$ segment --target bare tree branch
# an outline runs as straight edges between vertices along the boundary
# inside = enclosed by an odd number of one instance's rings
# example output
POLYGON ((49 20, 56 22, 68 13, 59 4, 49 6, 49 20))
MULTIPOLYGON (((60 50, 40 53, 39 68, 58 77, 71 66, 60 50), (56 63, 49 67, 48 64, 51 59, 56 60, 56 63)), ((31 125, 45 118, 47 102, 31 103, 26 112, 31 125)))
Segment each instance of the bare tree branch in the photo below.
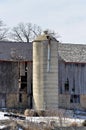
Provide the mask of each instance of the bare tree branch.
POLYGON ((31 23, 25 23, 27 24, 21 23, 19 24, 15 27, 12 29, 11 35, 13 39, 19 42, 19 41, 22 42, 29 42, 33 40, 34 40, 34 38, 40 34, 41 34, 41 28, 38 26, 34 24, 33 26, 31 23))
POLYGON ((0 20, 0 41, 5 40, 7 40, 8 28, 7 29, 6 25, 4 25, 2 20, 0 20))
POLYGON ((15 39, 15 40, 19 41, 24 42, 21 36, 21 35, 16 27, 12 30, 16 33, 13 34, 13 36, 15 39))

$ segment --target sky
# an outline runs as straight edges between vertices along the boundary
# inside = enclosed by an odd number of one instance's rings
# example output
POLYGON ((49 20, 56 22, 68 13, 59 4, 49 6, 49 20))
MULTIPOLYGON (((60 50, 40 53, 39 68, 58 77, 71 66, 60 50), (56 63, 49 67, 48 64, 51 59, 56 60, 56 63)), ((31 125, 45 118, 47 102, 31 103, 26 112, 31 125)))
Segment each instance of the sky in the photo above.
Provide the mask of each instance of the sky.
POLYGON ((17 24, 21 22, 28 23, 36 24, 42 28, 42 30, 51 29, 49 30, 53 30, 60 36, 58 40, 64 43, 69 43, 82 44, 86 44, 86 0, 0 0, 0 19, 9 27, 15 27, 17 24))

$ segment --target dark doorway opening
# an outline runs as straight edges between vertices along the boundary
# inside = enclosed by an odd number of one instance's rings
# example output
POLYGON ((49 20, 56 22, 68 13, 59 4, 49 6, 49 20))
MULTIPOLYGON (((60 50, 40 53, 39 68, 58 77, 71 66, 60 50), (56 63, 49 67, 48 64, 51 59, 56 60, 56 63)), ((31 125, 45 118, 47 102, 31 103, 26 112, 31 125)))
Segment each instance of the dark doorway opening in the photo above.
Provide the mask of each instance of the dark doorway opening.
POLYGON ((31 86, 30 99, 30 109, 32 109, 33 105, 33 88, 32 79, 31 81, 31 86))

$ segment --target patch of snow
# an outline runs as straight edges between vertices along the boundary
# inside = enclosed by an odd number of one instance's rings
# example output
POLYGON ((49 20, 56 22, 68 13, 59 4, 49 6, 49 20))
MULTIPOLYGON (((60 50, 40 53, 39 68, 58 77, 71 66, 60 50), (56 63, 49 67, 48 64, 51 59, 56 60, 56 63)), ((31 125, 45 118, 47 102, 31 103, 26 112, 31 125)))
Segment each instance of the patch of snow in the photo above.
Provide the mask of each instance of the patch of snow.
POLYGON ((5 125, 1 125, 0 128, 1 129, 3 129, 7 127, 5 125))
POLYGON ((17 129, 20 130, 24 130, 21 128, 17 129))
POLYGON ((4 112, 0 112, 0 120, 9 120, 10 118, 3 115, 8 113, 4 112))
POLYGON ((39 123, 41 122, 50 123, 51 121, 55 121, 59 126, 61 122, 63 126, 66 126, 72 123, 73 122, 78 122, 76 123, 80 125, 81 124, 83 124, 81 123, 85 120, 83 119, 79 118, 81 119, 77 118, 65 118, 61 117, 63 118, 55 117, 26 117, 26 121, 29 122, 27 121, 39 123))

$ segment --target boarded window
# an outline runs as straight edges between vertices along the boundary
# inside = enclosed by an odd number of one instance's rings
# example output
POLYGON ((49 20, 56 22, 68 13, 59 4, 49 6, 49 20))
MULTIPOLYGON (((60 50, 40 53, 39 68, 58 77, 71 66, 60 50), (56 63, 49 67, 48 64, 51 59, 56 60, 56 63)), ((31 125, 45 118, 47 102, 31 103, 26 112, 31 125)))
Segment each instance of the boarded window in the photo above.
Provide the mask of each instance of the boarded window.
POLYGON ((20 72, 20 76, 25 76, 25 75, 27 71, 27 62, 22 62, 24 63, 20 62, 19 65, 20 72))
POLYGON ((77 95, 73 94, 75 95, 71 95, 70 99, 70 103, 80 103, 80 95, 77 95))

